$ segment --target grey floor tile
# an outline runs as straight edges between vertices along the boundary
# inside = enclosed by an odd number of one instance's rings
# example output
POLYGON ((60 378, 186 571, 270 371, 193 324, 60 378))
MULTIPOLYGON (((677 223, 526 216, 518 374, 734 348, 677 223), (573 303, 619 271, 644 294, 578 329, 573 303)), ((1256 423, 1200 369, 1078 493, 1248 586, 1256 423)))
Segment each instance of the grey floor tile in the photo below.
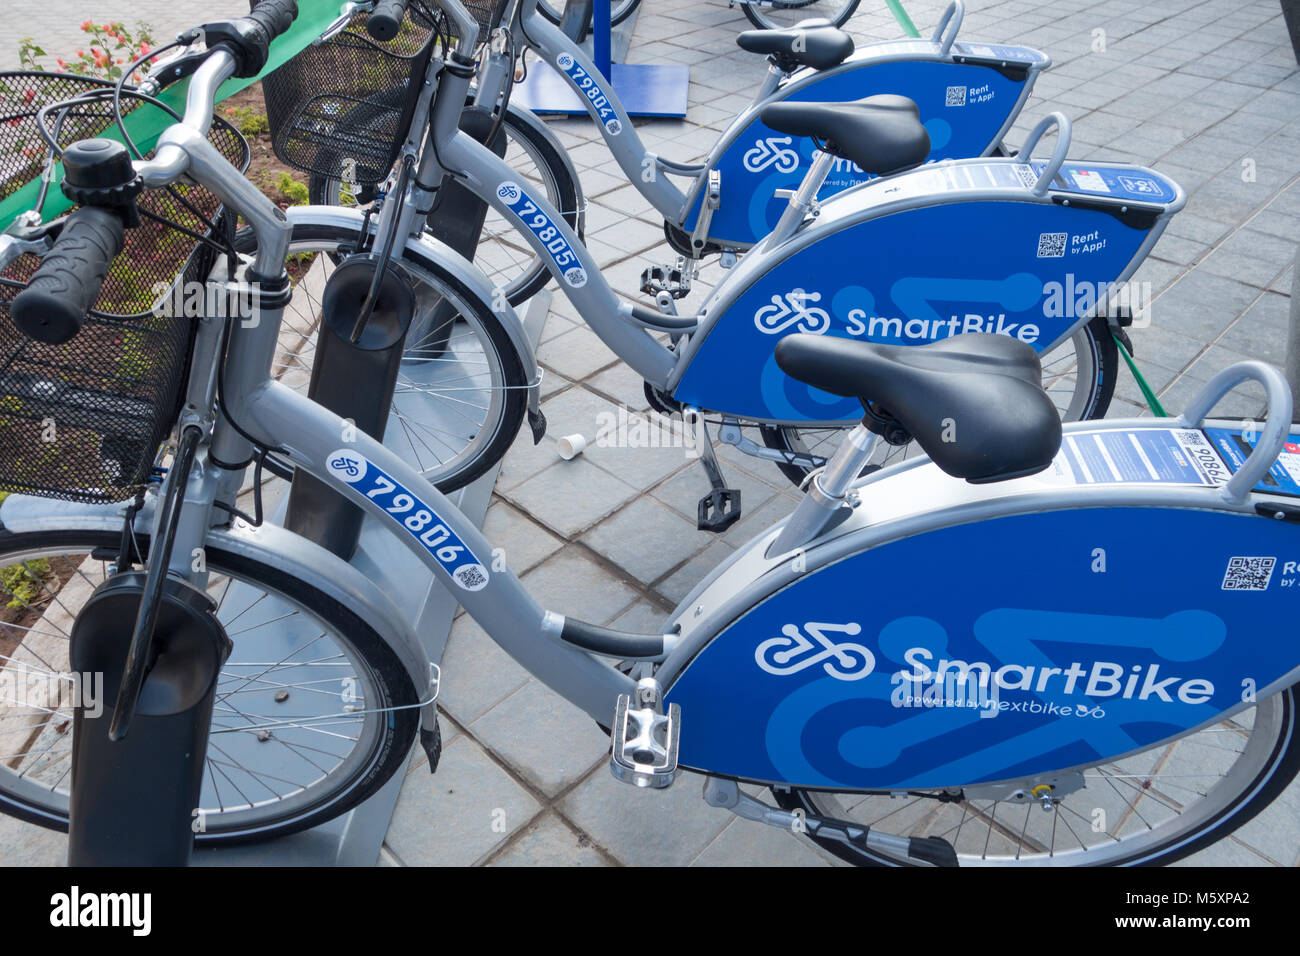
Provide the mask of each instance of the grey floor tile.
POLYGON ((575 832, 556 814, 547 812, 521 833, 503 850, 489 861, 489 865, 507 867, 551 867, 558 866, 601 867, 611 865, 586 835, 575 832))
POLYGON ((560 462, 510 490, 507 495, 514 504, 562 536, 569 537, 595 524, 637 495, 637 489, 581 457, 569 462, 560 462))
POLYGON ((517 574, 523 574, 562 547, 563 541, 540 527, 511 505, 498 499, 488 510, 482 529, 486 538, 494 545, 493 554, 494 571, 503 565, 517 574))
POLYGON ((750 866, 781 867, 825 867, 831 864, 818 852, 806 837, 748 820, 735 819, 691 863, 696 866, 746 867, 750 866))
POLYGON ((706 542, 701 540, 694 524, 652 498, 642 497, 630 503, 585 534, 583 540, 591 547, 621 567, 638 580, 648 584, 691 557, 705 546, 706 542))
POLYGON ((524 585, 550 610, 594 624, 604 624, 629 607, 638 597, 636 592, 596 563, 577 546, 569 545, 523 578, 524 585))
POLYGON ((609 752, 609 739, 592 718, 534 678, 475 721, 469 729, 481 742, 535 787, 550 797, 575 783, 609 752))
POLYGON ((455 620, 441 666, 443 672, 438 705, 461 723, 470 723, 523 685, 529 678, 529 673, 495 643, 468 615, 462 615, 455 620))
POLYGON ((394 856, 407 866, 468 866, 484 858, 509 839, 512 833, 528 825, 541 809, 541 805, 470 738, 462 736, 444 749, 437 774, 408 777, 402 788, 385 841, 394 856))
POLYGON ((662 790, 639 789, 616 780, 607 770, 599 769, 563 798, 558 807, 564 815, 623 864, 638 866, 685 866, 697 857, 731 820, 729 812, 708 806, 701 797, 702 781, 692 775, 684 774, 669 788, 662 790))

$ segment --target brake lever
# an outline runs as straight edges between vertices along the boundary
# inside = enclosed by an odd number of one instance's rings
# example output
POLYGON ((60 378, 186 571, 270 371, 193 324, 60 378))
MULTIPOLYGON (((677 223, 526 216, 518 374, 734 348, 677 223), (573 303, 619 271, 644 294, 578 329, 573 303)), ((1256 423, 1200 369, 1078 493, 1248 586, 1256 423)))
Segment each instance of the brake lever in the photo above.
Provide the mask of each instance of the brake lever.
POLYGON ((312 45, 319 45, 331 39, 344 31, 350 23, 354 15, 358 10, 372 8, 374 3, 366 0, 358 1, 344 3, 339 15, 326 29, 319 37, 312 41, 312 45))
POLYGON ((0 272, 23 255, 30 253, 41 256, 48 252, 62 230, 66 216, 49 223, 42 223, 40 214, 32 209, 17 216, 0 237, 0 272))
POLYGON ((210 51, 187 52, 183 51, 154 65, 138 87, 138 92, 146 96, 154 97, 165 88, 194 73, 209 56, 210 51))

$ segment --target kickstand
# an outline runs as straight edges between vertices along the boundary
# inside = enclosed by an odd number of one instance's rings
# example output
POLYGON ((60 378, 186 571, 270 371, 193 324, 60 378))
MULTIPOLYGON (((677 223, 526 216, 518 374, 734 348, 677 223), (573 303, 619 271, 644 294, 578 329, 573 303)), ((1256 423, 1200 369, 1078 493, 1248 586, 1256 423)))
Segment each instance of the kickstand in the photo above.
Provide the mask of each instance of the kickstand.
POLYGON ((698 505, 697 526, 699 530, 720 533, 732 526, 741 516, 741 490, 727 487, 724 479, 700 408, 689 406, 683 409, 683 419, 687 428, 697 429, 698 445, 701 452, 701 462, 707 474, 711 487, 710 492, 701 498, 698 505))

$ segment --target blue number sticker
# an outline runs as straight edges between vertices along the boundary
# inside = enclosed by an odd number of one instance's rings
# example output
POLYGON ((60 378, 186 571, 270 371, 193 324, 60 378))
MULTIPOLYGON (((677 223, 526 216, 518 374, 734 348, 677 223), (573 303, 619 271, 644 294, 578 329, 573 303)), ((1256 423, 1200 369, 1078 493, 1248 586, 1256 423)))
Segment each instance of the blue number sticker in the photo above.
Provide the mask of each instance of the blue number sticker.
POLYGON ((580 95, 584 96, 592 105, 609 135, 615 137, 621 134, 622 126, 608 96, 597 79, 579 66, 571 54, 563 53, 557 57, 556 64, 576 88, 580 95))
POLYGON ((384 509, 386 513, 425 548, 461 589, 476 592, 487 586, 490 576, 487 569, 464 543, 432 509, 398 482, 355 451, 340 448, 326 459, 329 472, 338 479, 351 485, 384 509))
POLYGON ((587 274, 578 257, 561 231, 546 213, 542 212, 517 183, 509 181, 498 186, 497 195, 519 218, 523 223, 544 245, 546 250, 570 287, 579 288, 587 283, 587 274))

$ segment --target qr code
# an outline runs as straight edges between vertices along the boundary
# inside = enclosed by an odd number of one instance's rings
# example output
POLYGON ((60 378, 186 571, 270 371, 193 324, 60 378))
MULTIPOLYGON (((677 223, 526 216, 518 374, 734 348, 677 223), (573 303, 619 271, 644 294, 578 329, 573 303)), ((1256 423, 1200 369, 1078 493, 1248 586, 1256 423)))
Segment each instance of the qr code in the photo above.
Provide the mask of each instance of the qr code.
POLYGON ((1067 239, 1067 233, 1045 233, 1040 234, 1037 253, 1037 258, 1060 258, 1065 255, 1067 239))
POLYGON ((1229 560, 1222 586, 1222 590, 1244 590, 1263 591, 1268 589, 1276 561, 1276 557, 1233 557, 1229 560))
POLYGON ((951 107, 958 107, 966 105, 967 91, 967 86, 951 86, 946 88, 946 106, 951 107))
POLYGON ((1012 167, 1016 175, 1024 186, 1031 189, 1037 185, 1038 180, 1038 176, 1030 166, 1023 164, 1018 164, 1012 167))
POLYGON ((487 583, 487 578, 481 566, 476 564, 462 566, 455 571, 454 576, 459 586, 466 590, 475 591, 482 589, 487 583))

